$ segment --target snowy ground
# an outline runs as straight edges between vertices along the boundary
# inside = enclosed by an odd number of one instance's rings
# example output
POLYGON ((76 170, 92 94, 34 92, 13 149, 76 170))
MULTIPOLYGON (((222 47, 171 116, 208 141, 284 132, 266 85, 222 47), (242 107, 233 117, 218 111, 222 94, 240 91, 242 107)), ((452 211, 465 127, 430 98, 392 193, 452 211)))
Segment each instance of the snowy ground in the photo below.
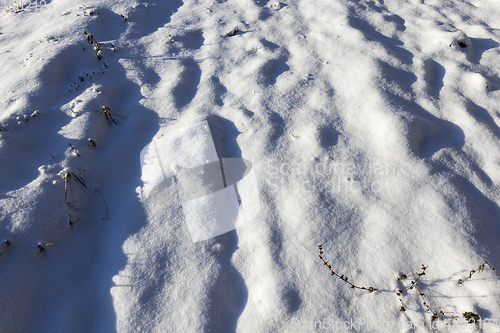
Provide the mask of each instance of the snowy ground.
MULTIPOLYGON (((460 285, 456 282, 487 260, 493 267, 500 268, 500 8, 496 0, 315 0, 257 1, 251 0, 85 1, 85 5, 68 0, 3 2, 0 17, 0 235, 11 242, 0 246, 0 332, 273 332, 344 331, 367 332, 500 332, 500 276, 487 266, 460 285), (194 244, 181 206, 155 204, 145 196, 141 151, 155 139, 207 120, 218 157, 248 159, 256 176, 260 208, 257 216, 230 232, 194 244), (427 310, 415 288, 398 297, 397 290, 408 288, 415 276, 398 282, 400 275, 421 272, 422 263, 428 267, 417 283, 431 311, 427 310), (358 286, 378 288, 374 293, 355 289, 331 274, 319 257, 319 243, 332 270, 358 286), (467 325, 463 312, 480 314, 480 323, 467 325), (91 36, 100 43, 101 61, 85 38, 91 36), (431 320, 432 312, 445 312, 442 320, 431 320), (233 36, 225 35, 237 26, 240 32, 233 36)), ((195 147, 185 152, 196 155, 195 147)))

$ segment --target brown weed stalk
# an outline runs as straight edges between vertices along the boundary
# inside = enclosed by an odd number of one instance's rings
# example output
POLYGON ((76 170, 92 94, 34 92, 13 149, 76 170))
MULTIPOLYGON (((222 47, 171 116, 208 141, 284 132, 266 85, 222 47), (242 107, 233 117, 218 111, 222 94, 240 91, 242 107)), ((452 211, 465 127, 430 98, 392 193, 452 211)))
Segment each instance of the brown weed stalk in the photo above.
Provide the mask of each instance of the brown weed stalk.
POLYGON ((484 271, 485 265, 487 265, 496 273, 498 273, 496 269, 491 266, 487 261, 488 260, 484 259, 484 263, 474 270, 474 269, 469 272, 469 276, 463 279, 459 279, 458 282, 458 284, 462 284, 467 280, 471 278, 474 273, 484 271))
POLYGON ((350 285, 352 289, 357 289, 364 290, 372 292, 377 290, 379 290, 372 287, 367 287, 369 288, 363 287, 359 287, 348 281, 348 277, 346 276, 337 274, 332 268, 330 264, 328 264, 328 262, 324 260, 323 256, 322 245, 318 246, 320 253, 319 258, 323 261, 323 265, 325 265, 330 271, 332 276, 336 276, 337 277, 346 283, 350 285))
POLYGON ((408 278, 412 276, 417 276, 416 280, 412 280, 409 287, 404 290, 398 289, 396 294, 400 297, 399 299, 402 305, 400 311, 407 311, 402 301, 402 295, 410 290, 415 289, 417 290, 421 299, 423 305, 426 310, 432 313, 432 320, 440 319, 443 320, 445 314, 451 314, 451 319, 445 324, 447 325, 458 318, 458 316, 453 316, 453 312, 442 312, 444 311, 435 312, 428 304, 425 299, 425 294, 419 289, 418 282, 422 276, 426 274, 426 269, 429 267, 422 264, 422 271, 419 273, 415 273, 408 275, 404 275, 404 274, 400 277, 398 277, 398 280, 403 280, 408 278))

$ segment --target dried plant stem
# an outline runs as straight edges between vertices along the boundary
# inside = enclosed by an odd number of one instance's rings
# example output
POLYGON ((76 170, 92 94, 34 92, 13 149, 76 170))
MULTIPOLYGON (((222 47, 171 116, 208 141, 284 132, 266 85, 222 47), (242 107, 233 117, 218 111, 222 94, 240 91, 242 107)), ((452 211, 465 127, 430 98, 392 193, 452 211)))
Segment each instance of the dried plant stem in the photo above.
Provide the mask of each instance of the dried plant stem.
POLYGON ((98 110, 95 112, 101 112, 105 117, 108 122, 108 125, 111 125, 111 122, 118 124, 118 122, 111 116, 114 115, 120 117, 119 115, 114 114, 110 113, 110 108, 105 106, 103 106, 98 110))
POLYGON ((399 299, 401 303, 401 306, 400 311, 406 311, 406 309, 403 303, 401 298, 399 299))
MULTIPOLYGON (((438 319, 443 320, 445 315, 450 315, 450 319, 446 322, 446 326, 458 319, 458 316, 453 316, 454 312, 434 311, 429 305, 424 297, 425 295, 419 287, 418 283, 422 276, 425 275, 428 267, 422 264, 421 271, 420 273, 415 273, 408 275, 404 274, 397 278, 400 280, 404 280, 413 277, 417 277, 413 280, 412 280, 409 287, 403 290, 398 288, 397 293, 401 306, 400 311, 407 311, 402 299, 403 294, 413 289, 416 289, 422 302, 423 307, 432 314, 432 320, 438 319)), ((365 287, 359 287, 348 281, 348 276, 340 275, 333 270, 331 265, 323 258, 323 250, 322 245, 318 245, 320 253, 319 256, 323 263, 330 271, 332 276, 335 276, 351 286, 352 289, 366 290, 372 292, 378 290, 372 287, 367 288, 365 287)), ((484 263, 480 265, 477 269, 471 270, 468 277, 458 280, 458 283, 461 284, 468 279, 470 279, 474 273, 484 271, 485 266, 489 266, 495 273, 499 273, 484 258, 484 263)), ((476 322, 480 319, 479 315, 474 314, 471 312, 467 312, 463 314, 469 323, 476 322)))
POLYGON ((61 169, 61 170, 63 174, 64 182, 64 186, 65 200, 64 198, 65 204, 67 201, 67 191, 68 179, 70 175, 70 173, 65 169, 61 169))
POLYGON ((70 148, 73 150, 78 157, 80 156, 77 150, 73 147, 71 143, 69 143, 70 148))
POLYGON ((467 280, 471 278, 474 273, 483 271, 485 267, 485 265, 487 265, 496 273, 498 273, 496 269, 491 266, 487 261, 488 260, 484 259, 484 263, 481 265, 475 270, 474 269, 469 272, 469 276, 463 279, 459 279, 457 284, 461 284, 467 280))
MULTIPOLYGON (((411 282, 410 286, 404 290, 398 290, 397 295, 401 297, 403 293, 410 291, 408 290, 416 289, 418 292, 423 304, 424 308, 428 311, 432 313, 432 320, 441 319, 442 321, 445 314, 452 314, 450 321, 448 321, 446 325, 447 325, 457 318, 457 316, 453 316, 453 312, 444 312, 442 311, 436 312, 429 306, 424 297, 425 294, 421 291, 417 283, 422 276, 425 275, 425 271, 429 267, 422 264, 422 270, 420 273, 416 273, 409 275, 403 275, 397 279, 399 280, 403 280, 409 277, 417 275, 417 279, 411 282)), ((401 298, 400 299, 402 306, 400 310, 402 311, 406 311, 406 308, 405 308, 401 298)))
POLYGON ((77 179, 86 189, 87 187, 84 182, 83 178, 77 176, 73 173, 70 174, 72 175, 76 178, 74 179, 77 179))
POLYGON ((441 320, 444 313, 441 310, 438 315, 432 310, 425 300, 424 295, 424 294, 419 288, 417 284, 414 285, 414 286, 417 290, 422 300, 422 303, 428 312, 429 310, 433 315, 433 319, 437 319, 438 316, 441 315, 441 320))
MULTIPOLYGON (((87 25, 85 30, 84 31, 84 38, 88 43, 88 44, 93 46, 97 57, 100 61, 102 58, 103 52, 101 44, 95 39, 88 25, 87 25)), ((85 51, 85 40, 83 44, 83 48, 85 51)))
POLYGON ((99 194, 103 200, 105 205, 106 211, 106 216, 103 218, 101 219, 106 220, 108 220, 108 207, 106 202, 102 194, 99 189, 95 189, 94 191, 95 193, 99 193, 99 194))
POLYGON ((348 277, 343 275, 340 275, 333 271, 332 267, 328 263, 328 262, 324 260, 323 256, 322 245, 319 245, 318 247, 320 251, 320 255, 319 256, 323 263, 330 271, 332 276, 336 276, 337 277, 351 286, 352 289, 357 289, 364 290, 372 292, 377 290, 379 290, 372 287, 367 287, 369 288, 364 287, 360 287, 355 285, 348 281, 348 277))
POLYGON ((48 246, 55 244, 53 243, 43 243, 39 242, 37 246, 40 252, 44 252, 45 251, 45 247, 48 246))
POLYGON ((414 274, 416 273, 406 276, 408 275, 402 275, 402 276, 398 278, 398 280, 402 280, 415 275, 419 276, 413 281, 411 281, 411 284, 407 289, 403 290, 398 290, 397 294, 400 296, 404 293, 414 288, 421 277, 421 276, 425 275, 425 271, 429 267, 422 264, 422 272, 420 273, 414 274))

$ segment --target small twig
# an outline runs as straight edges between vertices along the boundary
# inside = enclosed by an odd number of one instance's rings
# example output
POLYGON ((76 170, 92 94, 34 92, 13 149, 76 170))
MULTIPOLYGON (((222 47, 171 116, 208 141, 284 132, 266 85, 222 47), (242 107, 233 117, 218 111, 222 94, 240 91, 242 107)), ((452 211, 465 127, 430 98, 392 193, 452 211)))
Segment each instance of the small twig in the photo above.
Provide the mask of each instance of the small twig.
POLYGON ((406 275, 404 274, 400 277, 398 277, 398 280, 403 280, 415 275, 415 273, 414 273, 410 275, 406 275))
MULTIPOLYGON (((425 300, 424 295, 424 294, 419 288, 417 284, 415 284, 415 289, 417 289, 422 300, 422 302, 427 311, 430 311, 432 314, 432 318, 430 319, 434 320, 438 319, 443 320, 444 315, 447 314, 451 314, 453 315, 453 312, 447 312, 439 311, 439 313, 434 312, 430 306, 429 306, 425 300)), ((456 316, 451 316, 451 318, 446 325, 447 325, 452 322, 455 318, 458 318, 456 316)))
POLYGON ((94 191, 95 193, 99 193, 99 194, 103 200, 105 204, 106 212, 106 216, 101 220, 108 220, 108 207, 106 202, 102 194, 99 189, 95 189, 94 191))
POLYGON ((491 266, 487 261, 488 260, 484 259, 484 263, 481 265, 475 270, 474 269, 469 272, 469 276, 463 279, 459 279, 457 284, 461 284, 467 280, 471 278, 474 273, 484 271, 485 265, 487 265, 496 273, 498 273, 496 269, 491 266))
POLYGON ((64 184, 65 202, 66 204, 67 200, 67 189, 68 179, 70 175, 70 173, 66 170, 68 169, 60 169, 63 174, 62 176, 63 176, 65 182, 64 184))
POLYGON ((453 321, 458 319, 458 316, 451 316, 451 319, 445 324, 448 325, 453 321))
POLYGON ((73 147, 71 143, 69 143, 69 145, 73 151, 74 151, 77 156, 80 156, 76 149, 73 147))
POLYGON ((418 291, 423 303, 424 307, 426 307, 427 311, 431 311, 429 312, 433 313, 433 319, 435 319, 438 317, 434 318, 434 317, 440 315, 442 320, 442 316, 443 312, 441 310, 439 314, 436 314, 430 307, 425 300, 424 295, 424 294, 419 288, 417 284, 414 285, 414 286, 417 291, 418 291))
POLYGON ((85 30, 84 31, 83 36, 84 34, 83 50, 85 50, 85 40, 87 41, 89 45, 93 45, 94 41, 94 38, 88 25, 87 25, 85 30), (88 30, 89 32, 86 31, 88 30))
MULTIPOLYGON (((101 60, 103 53, 103 51, 101 45, 94 37, 88 25, 87 25, 85 30, 84 31, 84 38, 88 43, 89 45, 93 45, 94 49, 95 52, 98 59, 101 60)), ((83 44, 83 49, 85 50, 84 46, 85 42, 83 44)))
POLYGON ((421 277, 421 276, 425 275, 425 270, 429 267, 422 264, 422 272, 417 274, 406 275, 402 275, 402 276, 398 278, 398 280, 402 280, 415 275, 418 275, 417 279, 413 281, 411 281, 411 284, 407 289, 403 290, 398 290, 397 295, 400 296, 404 293, 414 288, 421 277))
MULTIPOLYGON (((432 313, 432 320, 441 319, 442 321, 445 314, 453 314, 453 312, 446 312, 440 311, 437 313, 429 306, 424 297, 425 294, 421 291, 417 283, 424 274, 425 276, 425 271, 429 267, 422 264, 422 270, 420 273, 416 273, 408 275, 403 275, 397 279, 399 280, 403 280, 416 275, 417 277, 413 282, 412 280, 409 287, 404 290, 399 289, 396 294, 401 297, 403 293, 410 291, 408 290, 416 289, 418 292, 423 304, 424 308, 428 311, 432 313)), ((402 300, 400 297, 400 301, 402 305, 401 311, 407 311, 403 304, 402 300)), ((452 316, 450 320, 447 325, 457 317, 452 316)))
POLYGON ((71 171, 71 175, 73 175, 86 189, 87 187, 84 182, 83 178, 77 176, 73 173, 71 171))
POLYGON ((55 244, 53 243, 44 243, 46 244, 39 242, 37 246, 40 252, 44 252, 45 250, 45 246, 49 246, 55 244))
POLYGON ((336 276, 337 277, 351 286, 352 289, 356 289, 365 290, 372 292, 377 290, 379 290, 372 287, 367 287, 369 288, 364 287, 360 287, 355 285, 348 281, 348 277, 343 275, 338 274, 332 270, 331 265, 329 265, 327 261, 324 260, 322 254, 324 253, 322 250, 322 245, 319 245, 318 247, 320 251, 320 255, 319 256, 323 263, 330 271, 332 276, 336 276))
POLYGON ((94 50, 99 61, 100 60, 101 60, 103 55, 103 51, 100 43, 96 41, 95 43, 94 41, 94 50))
POLYGON ((400 300, 402 307, 401 305, 400 311, 406 311, 406 309, 403 303, 401 298, 398 300, 400 300))

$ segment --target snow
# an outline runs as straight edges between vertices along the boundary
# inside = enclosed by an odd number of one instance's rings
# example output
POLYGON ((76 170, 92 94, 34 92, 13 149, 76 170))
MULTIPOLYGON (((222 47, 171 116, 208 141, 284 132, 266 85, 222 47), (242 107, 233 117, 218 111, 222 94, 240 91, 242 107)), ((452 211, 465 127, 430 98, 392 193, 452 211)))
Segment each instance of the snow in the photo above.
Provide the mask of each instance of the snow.
POLYGON ((0 238, 10 241, 0 246, 0 332, 274 332, 343 331, 368 332, 498 332, 500 326, 499 277, 488 265, 461 284, 457 283, 486 260, 494 267, 500 268, 500 76, 500 6, 492 0, 239 1, 88 1, 84 5, 65 0, 16 2, 5 0, 0 13, 0 238), (397 290, 409 288, 414 277, 399 281, 397 277, 421 272, 422 263, 428 267, 417 283, 432 311, 445 311, 443 319, 432 320, 416 288, 397 296, 397 290), (354 289, 331 273, 318 256, 320 243, 331 269, 357 286, 377 288, 375 292, 354 289), (468 310, 481 315, 480 324, 468 324, 462 314, 468 310))

